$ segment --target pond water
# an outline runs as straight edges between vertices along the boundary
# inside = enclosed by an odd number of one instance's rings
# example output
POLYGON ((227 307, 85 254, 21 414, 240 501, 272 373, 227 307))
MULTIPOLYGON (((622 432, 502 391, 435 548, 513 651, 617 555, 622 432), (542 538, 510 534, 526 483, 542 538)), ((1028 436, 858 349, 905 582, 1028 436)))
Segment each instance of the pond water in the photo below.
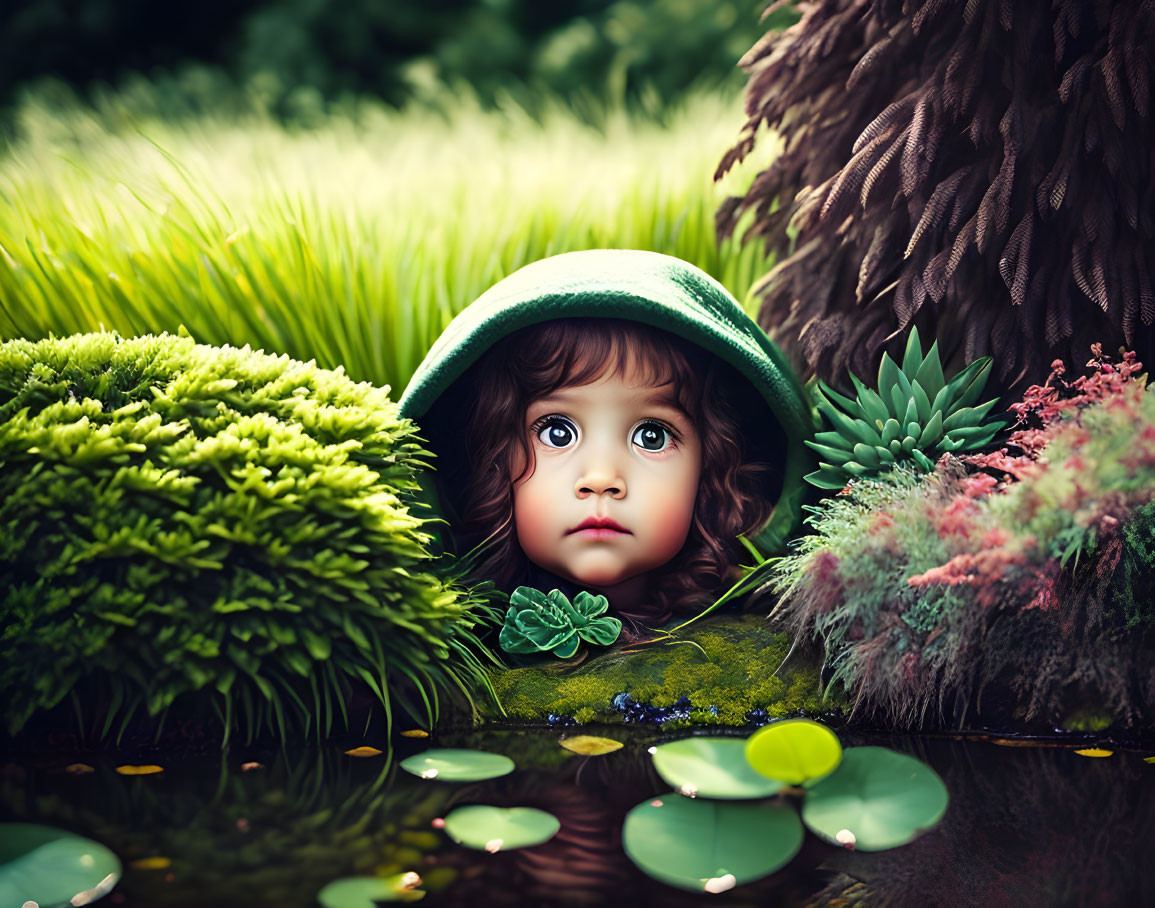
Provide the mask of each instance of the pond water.
POLYGON ((315 906, 320 889, 341 877, 415 872, 423 879, 424 905, 827 905, 1155 905, 1155 867, 1148 856, 1155 833, 1155 768, 1143 752, 1118 750, 1105 757, 1081 756, 1068 744, 839 732, 844 746, 877 744, 918 757, 939 772, 951 799, 940 825, 904 847, 873 853, 836 848, 807 833, 801 850, 787 866, 767 878, 714 895, 678 890, 643 875, 622 851, 621 826, 631 807, 670 791, 653 768, 649 747, 694 733, 616 727, 580 730, 616 738, 626 746, 612 753, 584 758, 557 743, 571 728, 443 732, 431 739, 397 738, 391 753, 359 758, 345 754, 361 740, 308 748, 234 747, 223 757, 210 747, 162 751, 10 754, 0 770, 0 822, 43 823, 78 833, 109 846, 124 863, 124 877, 99 904, 154 907, 315 906), (459 805, 531 806, 552 813, 561 823, 557 836, 534 848, 486 853, 454 844, 437 822, 459 805), (518 767, 512 774, 485 782, 459 783, 420 779, 398 768, 400 759, 431 746, 478 748, 510 756, 518 767), (163 773, 123 776, 115 768, 128 763, 161 765, 163 773))

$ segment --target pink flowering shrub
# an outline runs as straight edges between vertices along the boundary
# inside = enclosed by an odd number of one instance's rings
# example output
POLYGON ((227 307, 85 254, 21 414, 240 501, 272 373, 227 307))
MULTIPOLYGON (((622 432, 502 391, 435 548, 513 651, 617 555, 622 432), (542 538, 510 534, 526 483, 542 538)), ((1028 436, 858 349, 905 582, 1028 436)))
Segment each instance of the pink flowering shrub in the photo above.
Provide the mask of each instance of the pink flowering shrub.
POLYGON ((1045 385, 1032 387, 1010 410, 1017 420, 1000 450, 961 458, 945 455, 928 477, 897 469, 888 479, 857 482, 810 511, 814 533, 797 541, 795 553, 775 564, 773 588, 780 598, 774 613, 798 633, 818 638, 824 644, 830 683, 843 685, 856 709, 902 725, 924 722, 932 712, 962 722, 971 707, 1021 720, 1061 724, 1071 712, 1088 708, 1108 712, 1122 725, 1155 719, 1155 660, 1149 659, 1155 608, 1155 388, 1149 391, 1133 352, 1114 363, 1095 344, 1088 374, 1067 383, 1063 364, 1056 362, 1045 385))

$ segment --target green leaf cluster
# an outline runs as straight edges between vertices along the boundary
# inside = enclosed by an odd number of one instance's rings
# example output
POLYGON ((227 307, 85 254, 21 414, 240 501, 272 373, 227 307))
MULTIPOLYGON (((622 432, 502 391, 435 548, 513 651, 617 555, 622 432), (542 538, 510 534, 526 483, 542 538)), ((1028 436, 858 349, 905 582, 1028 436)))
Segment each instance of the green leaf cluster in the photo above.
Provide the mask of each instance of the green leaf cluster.
POLYGON ((944 378, 936 341, 924 357, 916 327, 909 336, 901 368, 885 353, 881 360, 876 391, 866 387, 854 374, 850 376, 858 395, 853 400, 840 394, 819 380, 814 390, 818 408, 833 428, 816 434, 814 441, 805 442, 823 458, 819 469, 804 478, 822 489, 842 489, 849 480, 888 471, 897 463, 913 462, 929 473, 939 453, 963 453, 977 450, 992 441, 1005 424, 1002 420, 985 420, 997 398, 975 406, 991 371, 990 356, 974 361, 948 382, 944 378))
POLYGON ((605 615, 609 603, 606 597, 579 591, 572 604, 560 590, 554 589, 548 595, 531 587, 519 586, 512 594, 499 639, 502 650, 516 654, 551 652, 559 658, 570 658, 576 653, 581 641, 601 646, 609 646, 618 638, 622 626, 620 620, 605 615))
POLYGON ((253 350, 199 345, 185 335, 129 338, 103 333, 0 344, 0 669, 3 720, 14 733, 37 711, 54 707, 71 693, 78 709, 103 700, 104 735, 119 717, 122 731, 138 707, 157 717, 184 693, 210 698, 227 728, 265 724, 285 735, 290 724, 327 734, 355 683, 369 686, 389 716, 389 690, 420 721, 433 721, 441 689, 468 697, 488 684, 477 629, 496 620, 481 596, 432 571, 424 520, 408 507, 427 454, 385 390, 306 363, 253 350))

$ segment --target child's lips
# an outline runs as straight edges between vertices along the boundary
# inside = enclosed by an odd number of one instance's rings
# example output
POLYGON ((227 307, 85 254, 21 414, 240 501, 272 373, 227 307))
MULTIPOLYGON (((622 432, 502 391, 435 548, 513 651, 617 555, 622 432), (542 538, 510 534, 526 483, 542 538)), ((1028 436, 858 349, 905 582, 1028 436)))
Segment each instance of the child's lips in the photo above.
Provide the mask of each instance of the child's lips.
POLYGON ((576 527, 567 531, 567 535, 574 534, 589 534, 597 537, 615 535, 625 535, 631 533, 611 519, 591 517, 586 519, 576 527))
POLYGON ((608 527, 590 527, 573 531, 569 534, 585 538, 601 539, 622 537, 626 535, 630 535, 629 531, 615 529, 608 527))

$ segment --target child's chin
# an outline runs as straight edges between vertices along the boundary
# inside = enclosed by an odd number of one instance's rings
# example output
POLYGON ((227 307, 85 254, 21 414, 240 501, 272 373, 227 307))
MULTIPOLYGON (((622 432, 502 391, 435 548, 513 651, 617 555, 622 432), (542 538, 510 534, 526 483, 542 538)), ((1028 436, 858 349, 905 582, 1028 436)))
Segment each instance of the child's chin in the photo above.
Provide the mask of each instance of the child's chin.
POLYGON ((595 588, 611 587, 621 582, 623 578, 620 572, 616 571, 596 570, 585 570, 583 571, 567 572, 566 576, 573 583, 584 588, 591 590, 595 588))

